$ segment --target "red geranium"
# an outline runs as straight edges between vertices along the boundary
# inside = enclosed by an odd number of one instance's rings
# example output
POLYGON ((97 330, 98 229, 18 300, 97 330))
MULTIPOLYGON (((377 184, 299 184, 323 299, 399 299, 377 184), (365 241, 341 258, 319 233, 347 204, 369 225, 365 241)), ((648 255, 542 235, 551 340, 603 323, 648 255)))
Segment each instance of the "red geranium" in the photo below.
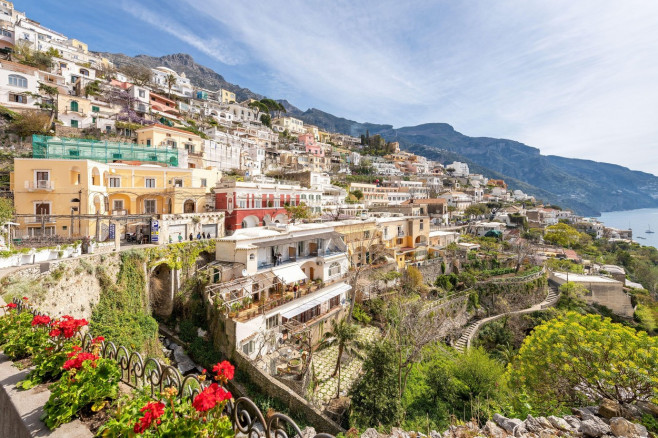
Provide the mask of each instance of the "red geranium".
POLYGON ((106 339, 102 336, 98 336, 98 337, 92 339, 92 343, 94 344, 103 342, 106 339))
POLYGON ((50 336, 54 336, 52 337, 63 335, 65 339, 69 339, 76 335, 82 327, 88 325, 88 321, 84 319, 75 319, 68 315, 62 316, 62 320, 55 321, 53 325, 56 329, 50 332, 50 336))
POLYGON ((217 374, 217 380, 221 380, 225 381, 232 380, 234 376, 235 367, 227 361, 223 361, 217 364, 213 368, 213 372, 217 374))
MULTIPOLYGON (((70 359, 65 362, 63 366, 63 370, 77 369, 77 370, 81 369, 85 361, 90 361, 94 362, 100 358, 96 354, 82 352, 79 350, 75 350, 67 355, 70 359)), ((95 366, 95 363, 91 364, 95 366)))
POLYGON ((6 307, 11 308, 9 309, 13 309, 17 308, 17 304, 16 304, 12 302, 12 303, 7 304, 6 307))
POLYGON ((61 330, 57 329, 53 329, 49 332, 49 336, 52 337, 57 337, 61 334, 61 330))
POLYGON ((199 412, 205 412, 215 407, 219 403, 229 400, 232 396, 230 392, 227 391, 216 383, 214 383, 204 389, 201 393, 197 395, 193 401, 193 407, 199 412))
POLYGON ((154 420, 158 418, 163 415, 165 407, 164 403, 158 402, 150 402, 139 411, 144 413, 144 416, 138 420, 134 427, 134 432, 140 434, 150 427, 154 420))
POLYGON ((36 315, 38 316, 34 316, 34 317, 31 324, 32 326, 41 325, 46 326, 50 323, 51 319, 49 316, 45 315, 36 315))
POLYGON ((22 300, 27 301, 28 299, 28 297, 24 296, 23 295, 22 300))

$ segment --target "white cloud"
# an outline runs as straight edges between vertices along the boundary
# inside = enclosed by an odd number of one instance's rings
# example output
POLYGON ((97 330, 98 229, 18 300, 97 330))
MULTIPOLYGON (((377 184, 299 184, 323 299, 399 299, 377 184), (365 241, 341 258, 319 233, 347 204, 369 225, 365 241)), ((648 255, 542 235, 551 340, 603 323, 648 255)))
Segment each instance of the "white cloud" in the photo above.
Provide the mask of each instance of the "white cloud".
POLYGON ((529 2, 523 0, 458 2, 414 1, 325 2, 300 0, 257 2, 239 2, 226 0, 186 1, 188 6, 217 23, 222 34, 204 28, 204 39, 174 22, 131 5, 132 14, 186 41, 224 63, 238 62, 230 58, 226 48, 238 47, 265 72, 257 76, 264 82, 254 90, 278 98, 287 98, 299 106, 313 106, 354 120, 393 124, 399 126, 431 122, 448 122, 466 134, 513 138, 541 148, 542 152, 612 162, 658 174, 658 154, 651 153, 658 144, 658 84, 658 3, 635 0, 624 1, 600 0, 529 2))
POLYGON ((218 38, 202 37, 194 33, 202 29, 196 29, 193 31, 162 14, 155 13, 145 7, 143 7, 136 2, 130 2, 122 1, 121 8, 136 18, 142 21, 158 28, 178 38, 186 43, 218 61, 228 65, 235 65, 241 63, 241 56, 237 53, 235 48, 231 48, 218 38))

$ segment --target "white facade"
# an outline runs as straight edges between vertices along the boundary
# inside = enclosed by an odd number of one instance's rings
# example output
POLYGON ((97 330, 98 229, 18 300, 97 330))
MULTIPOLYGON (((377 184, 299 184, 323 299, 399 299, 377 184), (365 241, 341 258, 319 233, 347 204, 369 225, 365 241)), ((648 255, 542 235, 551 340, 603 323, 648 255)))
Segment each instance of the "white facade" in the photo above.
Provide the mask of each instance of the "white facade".
POLYGON ((272 120, 272 128, 279 132, 283 132, 286 130, 293 135, 297 135, 306 133, 306 130, 304 128, 304 122, 298 119, 291 117, 282 117, 272 120))
POLYGON ((39 81, 39 71, 35 68, 8 61, 0 60, 0 104, 14 110, 38 109, 35 105, 36 99, 28 93, 38 93, 39 81))
POLYGON ((171 86, 171 93, 184 97, 192 97, 193 93, 193 88, 189 79, 185 77, 185 73, 179 74, 173 70, 163 66, 162 66, 151 69, 152 73, 152 82, 161 89, 168 92, 169 90, 166 79, 170 74, 176 76, 176 83, 171 86))
POLYGON ((453 163, 446 166, 446 170, 450 171, 451 169, 453 175, 459 177, 465 177, 469 176, 469 168, 467 164, 466 163, 458 162, 453 162, 453 163))

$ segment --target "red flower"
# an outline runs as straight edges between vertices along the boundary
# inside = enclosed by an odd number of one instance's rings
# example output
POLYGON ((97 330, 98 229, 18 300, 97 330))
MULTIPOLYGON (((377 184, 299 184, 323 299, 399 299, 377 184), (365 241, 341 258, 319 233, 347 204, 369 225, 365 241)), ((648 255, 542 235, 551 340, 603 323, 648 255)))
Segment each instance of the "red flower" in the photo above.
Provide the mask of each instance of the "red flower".
POLYGON ((103 336, 99 336, 97 337, 92 339, 92 343, 97 344, 95 343, 100 343, 106 340, 105 339, 103 336))
POLYGON ((27 301, 28 301, 28 297, 24 296, 23 295, 22 300, 27 301))
POLYGON ((138 420, 134 427, 134 432, 140 434, 150 427, 155 419, 159 425, 161 421, 157 419, 164 414, 165 405, 160 402, 150 402, 139 411, 144 413, 144 416, 138 420))
POLYGON ((215 407, 219 403, 229 400, 232 396, 230 392, 227 391, 216 383, 214 383, 204 389, 201 393, 197 395, 193 401, 193 406, 197 412, 205 412, 215 407))
POLYGON ((54 329, 50 331, 49 334, 50 337, 57 337, 61 334, 61 330, 59 329, 54 329))
POLYGON ((227 361, 223 361, 217 364, 213 368, 213 372, 217 373, 217 380, 232 380, 234 376, 235 367, 227 361))
POLYGON ((46 326, 50 323, 51 319, 49 316, 43 315, 36 315, 38 316, 34 316, 34 317, 31 324, 32 326, 41 325, 46 326))
POLYGON ((7 303, 7 307, 11 309, 13 309, 17 308, 17 304, 13 303, 9 303, 8 305, 7 303))
POLYGON ((63 368, 64 370, 77 369, 77 370, 81 369, 85 361, 90 361, 95 362, 100 357, 91 353, 87 353, 75 351, 66 356, 72 357, 64 363, 63 368))

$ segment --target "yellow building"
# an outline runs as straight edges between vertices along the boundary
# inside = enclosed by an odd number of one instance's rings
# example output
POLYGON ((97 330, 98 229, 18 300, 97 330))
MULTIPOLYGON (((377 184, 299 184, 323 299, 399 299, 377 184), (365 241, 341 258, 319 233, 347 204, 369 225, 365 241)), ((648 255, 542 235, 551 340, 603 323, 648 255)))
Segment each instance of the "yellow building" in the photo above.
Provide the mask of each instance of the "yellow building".
POLYGON ((408 265, 425 260, 427 259, 430 227, 429 217, 425 216, 396 216, 392 217, 387 217, 377 218, 377 223, 381 233, 381 239, 383 243, 391 252, 399 268, 403 268, 408 265))
POLYGON ((382 244, 381 233, 374 218, 367 220, 349 220, 328 223, 334 226, 334 230, 343 236, 343 240, 347 246, 350 265, 355 267, 366 263, 370 264, 385 256, 386 251, 382 244))
MULTIPOLYGON (((159 124, 146 126, 135 131, 137 135, 137 142, 143 145, 157 147, 168 147, 187 151, 188 168, 203 168, 203 142, 202 138, 195 134, 188 131, 159 124)), ((182 162, 185 160, 178 160, 182 162)))
POLYGON ((218 92, 218 100, 222 103, 235 103, 236 101, 236 97, 235 93, 232 92, 225 89, 219 89, 218 92))
POLYGON ((86 128, 92 125, 92 104, 90 100, 80 96, 76 96, 65 94, 60 94, 57 99, 58 111, 58 119, 66 126, 77 128, 86 128))
POLYGON ((111 220, 120 222, 123 226, 146 221, 151 217, 166 214, 201 213, 206 211, 206 205, 213 205, 210 192, 220 178, 220 171, 163 167, 151 164, 135 165, 120 163, 104 163, 88 160, 50 159, 18 159, 14 160, 14 171, 11 175, 11 184, 18 223, 17 237, 30 237, 43 235, 78 236, 91 236, 104 241, 111 220))

